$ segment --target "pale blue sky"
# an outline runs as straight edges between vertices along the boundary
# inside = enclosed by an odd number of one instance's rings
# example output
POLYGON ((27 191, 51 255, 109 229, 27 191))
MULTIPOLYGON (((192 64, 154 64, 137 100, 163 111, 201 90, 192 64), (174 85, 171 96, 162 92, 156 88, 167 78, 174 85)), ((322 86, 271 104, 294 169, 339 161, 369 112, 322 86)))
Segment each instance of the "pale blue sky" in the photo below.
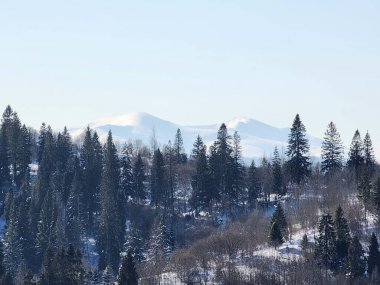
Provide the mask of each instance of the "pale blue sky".
POLYGON ((369 130, 378 149, 380 148, 380 1, 254 1, 250 0, 132 1, 71 1, 4 1, 0 0, 0 109, 10 104, 27 124, 38 127, 44 120, 55 128, 81 126, 98 118, 138 111, 144 111, 181 124, 204 124, 221 122, 237 116, 248 116, 278 127, 289 126, 298 111, 309 132, 321 138, 329 121, 335 121, 347 145, 350 141, 355 129, 369 130))

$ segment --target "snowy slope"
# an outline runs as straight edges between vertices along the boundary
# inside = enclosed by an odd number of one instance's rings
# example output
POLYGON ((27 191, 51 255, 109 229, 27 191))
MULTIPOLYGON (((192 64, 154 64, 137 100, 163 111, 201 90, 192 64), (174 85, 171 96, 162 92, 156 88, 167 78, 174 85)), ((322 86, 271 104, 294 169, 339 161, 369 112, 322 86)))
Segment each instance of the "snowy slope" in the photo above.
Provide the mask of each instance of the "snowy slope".
MULTIPOLYGON (((89 123, 89 126, 97 131, 101 139, 105 138, 109 130, 111 130, 115 139, 122 143, 129 140, 141 139, 144 143, 149 143, 154 129, 155 130, 156 138, 161 145, 168 143, 169 139, 173 142, 176 129, 180 128, 182 133, 186 152, 190 153, 193 144, 198 134, 202 137, 205 143, 209 146, 216 139, 216 135, 220 124, 193 126, 182 126, 159 118, 143 112, 137 112, 121 116, 101 119, 95 122, 89 123)), ((279 149, 280 153, 285 152, 287 139, 289 132, 289 128, 277 128, 253 119, 242 117, 225 122, 231 135, 236 130, 240 134, 242 141, 243 155, 247 158, 258 158, 264 155, 270 157, 276 145, 279 149)), ((312 156, 319 156, 321 144, 321 140, 315 137, 309 136, 312 156)), ((74 140, 79 140, 86 127, 78 129, 74 129, 70 131, 74 140)))

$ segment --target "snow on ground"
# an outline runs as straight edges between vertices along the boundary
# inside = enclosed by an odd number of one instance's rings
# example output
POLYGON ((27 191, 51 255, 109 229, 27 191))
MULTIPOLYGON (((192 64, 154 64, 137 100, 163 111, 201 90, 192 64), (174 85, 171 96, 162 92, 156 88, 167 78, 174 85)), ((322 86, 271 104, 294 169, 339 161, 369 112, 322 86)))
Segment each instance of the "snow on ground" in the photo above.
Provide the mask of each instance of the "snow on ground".
POLYGON ((290 240, 287 241, 280 246, 276 250, 273 246, 267 245, 268 244, 259 247, 258 250, 254 251, 253 255, 258 256, 276 259, 283 262, 288 262, 299 259, 302 255, 302 251, 301 244, 305 232, 307 236, 310 243, 314 243, 314 229, 310 229, 308 230, 300 230, 293 234, 290 240))
POLYGON ((83 241, 85 245, 85 248, 83 256, 85 260, 86 265, 91 268, 97 268, 98 264, 99 257, 97 252, 96 249, 96 240, 93 238, 85 238, 83 241))

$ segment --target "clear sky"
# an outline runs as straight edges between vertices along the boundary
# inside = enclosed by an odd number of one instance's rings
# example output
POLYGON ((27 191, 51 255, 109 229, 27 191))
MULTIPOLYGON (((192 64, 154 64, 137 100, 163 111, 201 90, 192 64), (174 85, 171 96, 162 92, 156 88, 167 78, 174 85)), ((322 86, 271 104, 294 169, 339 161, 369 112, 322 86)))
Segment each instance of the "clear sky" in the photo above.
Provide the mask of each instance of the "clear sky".
POLYGON ((0 0, 0 109, 10 104, 19 114, 23 122, 38 128, 43 120, 56 128, 81 126, 98 118, 123 114, 135 111, 144 111, 181 124, 205 124, 221 122, 237 116, 248 116, 278 127, 289 126, 298 111, 310 134, 322 137, 328 122, 334 120, 346 144, 349 144, 355 129, 359 128, 362 133, 369 130, 375 145, 380 151, 380 1, 368 1, 258 1, 248 0, 134 1, 92 0, 38 1, 0 0))

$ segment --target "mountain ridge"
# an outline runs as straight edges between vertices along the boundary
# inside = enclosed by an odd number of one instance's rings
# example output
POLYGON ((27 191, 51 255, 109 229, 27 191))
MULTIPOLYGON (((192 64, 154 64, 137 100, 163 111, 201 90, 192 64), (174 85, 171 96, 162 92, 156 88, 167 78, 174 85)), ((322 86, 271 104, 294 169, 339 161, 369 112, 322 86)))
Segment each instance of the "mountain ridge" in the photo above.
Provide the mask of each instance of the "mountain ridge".
MULTIPOLYGON (((217 132, 221 124, 193 125, 181 125, 158 117, 145 112, 134 112, 118 116, 103 118, 89 123, 88 126, 97 131, 101 140, 104 140, 109 130, 111 130, 115 140, 123 143, 128 141, 139 139, 145 143, 149 142, 152 136, 154 130, 157 141, 161 145, 167 144, 169 140, 174 141, 174 136, 177 129, 181 129, 186 152, 189 154, 198 133, 209 147, 216 138, 217 132)), ((264 155, 268 157, 272 154, 274 147, 277 146, 282 153, 286 148, 288 135, 291 129, 287 128, 278 128, 252 118, 246 117, 237 117, 225 122, 230 134, 237 131, 241 137, 241 144, 244 158, 258 158, 264 155)), ((321 144, 322 140, 309 134, 310 148, 310 156, 319 156, 321 144)), ((71 133, 74 141, 78 141, 87 127, 72 129, 71 133)))

